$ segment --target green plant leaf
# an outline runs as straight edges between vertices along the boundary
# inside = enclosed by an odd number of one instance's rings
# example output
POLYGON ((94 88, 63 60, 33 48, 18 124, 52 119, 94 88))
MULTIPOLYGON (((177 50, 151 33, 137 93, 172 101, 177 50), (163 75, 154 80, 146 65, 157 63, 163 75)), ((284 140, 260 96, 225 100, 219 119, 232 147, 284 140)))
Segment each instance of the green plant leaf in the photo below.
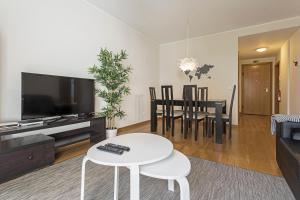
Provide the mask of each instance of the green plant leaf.
POLYGON ((111 50, 110 52, 107 48, 101 48, 99 53, 97 56, 99 63, 92 66, 88 68, 88 72, 93 75, 95 79, 102 87, 95 90, 95 93, 106 102, 106 106, 99 112, 100 116, 105 116, 110 122, 110 126, 113 126, 107 128, 113 128, 114 124, 113 123, 115 118, 121 119, 127 114, 121 110, 121 104, 124 97, 125 96, 130 94, 129 81, 129 76, 133 69, 129 66, 124 66, 123 61, 127 59, 128 57, 126 50, 122 50, 118 53, 114 54, 111 50))

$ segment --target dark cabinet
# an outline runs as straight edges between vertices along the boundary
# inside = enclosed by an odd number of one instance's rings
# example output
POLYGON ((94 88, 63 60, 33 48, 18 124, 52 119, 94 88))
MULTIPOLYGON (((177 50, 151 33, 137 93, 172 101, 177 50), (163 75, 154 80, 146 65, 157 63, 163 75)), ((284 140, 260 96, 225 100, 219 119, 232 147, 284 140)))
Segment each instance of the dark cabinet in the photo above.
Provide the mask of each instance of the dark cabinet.
POLYGON ((7 140, 0 143, 0 182, 3 182, 19 176, 37 169, 50 165, 54 162, 55 158, 54 139, 48 136, 39 134, 40 135, 29 136, 7 140))
POLYGON ((101 118, 96 120, 91 120, 90 133, 90 138, 91 142, 96 143, 100 142, 101 141, 106 139, 106 122, 105 118, 101 118))

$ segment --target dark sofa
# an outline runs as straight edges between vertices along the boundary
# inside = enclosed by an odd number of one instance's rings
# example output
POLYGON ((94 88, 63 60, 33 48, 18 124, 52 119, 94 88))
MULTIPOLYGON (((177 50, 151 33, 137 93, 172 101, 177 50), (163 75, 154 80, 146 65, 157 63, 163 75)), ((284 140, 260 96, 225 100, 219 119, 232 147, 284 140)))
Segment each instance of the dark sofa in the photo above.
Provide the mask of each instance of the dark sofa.
POLYGON ((276 159, 279 167, 284 177, 291 189, 296 199, 300 200, 300 123, 288 122, 284 122, 282 123, 277 123, 276 128, 276 159))

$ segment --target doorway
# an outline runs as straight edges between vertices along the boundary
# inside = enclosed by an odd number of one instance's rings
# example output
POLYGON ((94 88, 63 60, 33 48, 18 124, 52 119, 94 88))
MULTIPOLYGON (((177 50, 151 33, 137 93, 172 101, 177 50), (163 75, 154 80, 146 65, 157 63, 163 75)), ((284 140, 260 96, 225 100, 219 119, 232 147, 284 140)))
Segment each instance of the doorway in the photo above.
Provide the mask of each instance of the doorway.
MULTIPOLYGON (((279 72, 284 72, 285 69, 289 62, 287 57, 288 53, 286 51, 289 49, 286 44, 299 28, 298 26, 285 29, 277 30, 239 37, 238 44, 239 49, 238 53, 239 71, 239 112, 242 113, 262 115, 269 115, 275 113, 283 112, 281 109, 282 105, 286 104, 287 95, 287 87, 285 82, 279 80, 279 72), (261 72, 269 74, 264 82, 262 79, 257 87, 253 81, 247 85, 243 78, 242 73, 247 73, 255 75, 255 70, 258 71, 262 65, 267 65, 266 70, 261 72), (253 82, 254 87, 250 87, 253 82), (271 63, 271 68, 269 71, 270 64, 271 63), (255 65, 257 69, 253 69, 255 65), (242 85, 244 81, 246 85, 242 85), (246 91, 250 89, 250 93, 246 91), (271 87, 269 84, 271 81, 271 87), (251 88, 255 88, 252 91, 251 88)), ((285 78, 286 74, 283 73, 280 75, 285 78)), ((282 107, 284 108, 288 107, 286 105, 282 107)))
POLYGON ((265 115, 272 115, 272 63, 267 62, 269 63, 249 64, 242 65, 242 113, 246 114, 265 115))

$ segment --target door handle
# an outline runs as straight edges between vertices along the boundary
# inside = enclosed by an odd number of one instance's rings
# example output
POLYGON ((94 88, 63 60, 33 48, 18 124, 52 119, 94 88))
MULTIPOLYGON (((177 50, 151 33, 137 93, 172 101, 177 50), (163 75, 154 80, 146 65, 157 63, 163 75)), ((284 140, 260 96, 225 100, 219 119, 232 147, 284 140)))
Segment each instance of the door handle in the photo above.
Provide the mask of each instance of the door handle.
POLYGON ((269 89, 267 88, 265 88, 265 92, 268 93, 269 91, 269 89))

